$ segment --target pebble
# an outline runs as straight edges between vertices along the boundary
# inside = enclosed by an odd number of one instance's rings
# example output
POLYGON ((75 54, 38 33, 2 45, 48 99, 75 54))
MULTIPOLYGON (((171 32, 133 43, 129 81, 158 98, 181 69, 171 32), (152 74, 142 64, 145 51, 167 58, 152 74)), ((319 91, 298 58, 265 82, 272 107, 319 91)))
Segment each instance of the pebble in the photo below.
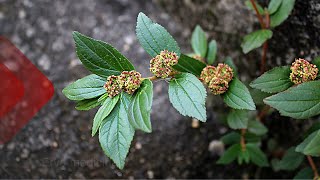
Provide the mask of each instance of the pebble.
POLYGON ((29 155, 29 150, 27 149, 23 149, 21 155, 20 156, 22 159, 26 159, 29 155))
POLYGON ((57 148, 58 146, 58 144, 55 140, 52 144, 52 147, 57 148))
POLYGON ((199 120, 198 120, 194 118, 193 117, 191 125, 193 129, 194 128, 199 128, 199 120))
POLYGON ((39 58, 38 63, 44 70, 49 70, 51 66, 51 63, 48 56, 45 54, 44 54, 39 58))
POLYGON ((9 143, 7 147, 8 150, 13 150, 15 148, 15 144, 13 143, 9 143))
POLYGON ((208 151, 215 155, 219 155, 219 156, 223 154, 224 152, 224 145, 222 141, 218 140, 214 140, 210 142, 208 147, 208 151))
POLYGON ((20 10, 19 13, 19 17, 20 19, 24 19, 26 16, 26 12, 24 10, 20 10))
POLYGON ((147 175, 149 179, 153 179, 154 177, 154 172, 150 170, 148 170, 147 173, 147 175))
POLYGON ((139 142, 138 141, 135 145, 135 149, 140 150, 142 148, 142 144, 139 142))

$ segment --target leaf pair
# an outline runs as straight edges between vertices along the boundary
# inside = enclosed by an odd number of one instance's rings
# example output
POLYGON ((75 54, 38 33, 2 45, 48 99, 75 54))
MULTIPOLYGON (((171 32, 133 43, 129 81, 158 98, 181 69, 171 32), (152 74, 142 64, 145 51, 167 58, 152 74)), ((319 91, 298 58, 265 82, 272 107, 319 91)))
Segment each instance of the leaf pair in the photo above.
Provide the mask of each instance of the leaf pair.
POLYGON ((248 143, 247 145, 246 143, 246 149, 244 150, 243 151, 240 144, 235 144, 228 148, 225 152, 220 158, 217 162, 219 164, 228 164, 230 163, 236 159, 238 159, 238 163, 241 164, 244 162, 247 163, 251 162, 261 167, 265 167, 269 165, 267 158, 263 152, 261 151, 257 145, 252 143, 248 143))
POLYGON ((150 115, 152 103, 153 91, 153 86, 151 80, 145 79, 142 83, 140 87, 134 95, 132 96, 124 92, 112 98, 106 99, 103 104, 98 111, 94 119, 92 131, 93 137, 99 128, 99 140, 102 148, 107 156, 111 158, 120 169, 124 168, 125 159, 129 150, 131 142, 133 138, 135 129, 139 129, 146 132, 152 132, 151 126, 150 115))
POLYGON ((217 44, 215 40, 211 40, 209 44, 208 43, 205 32, 203 30, 199 25, 197 25, 192 34, 191 41, 192 48, 195 53, 195 54, 207 59, 208 64, 212 64, 214 63, 216 59, 217 49, 217 44))

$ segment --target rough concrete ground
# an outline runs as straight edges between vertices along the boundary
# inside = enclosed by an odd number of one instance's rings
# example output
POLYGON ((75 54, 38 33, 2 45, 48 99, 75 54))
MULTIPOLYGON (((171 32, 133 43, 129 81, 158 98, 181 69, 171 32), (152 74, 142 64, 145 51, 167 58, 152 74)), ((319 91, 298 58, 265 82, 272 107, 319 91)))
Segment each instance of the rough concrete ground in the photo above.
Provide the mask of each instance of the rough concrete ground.
MULTIPOLYGON (((150 58, 139 45, 135 36, 136 17, 140 10, 168 29, 171 34, 175 37, 184 52, 190 51, 189 43, 191 28, 195 26, 196 20, 209 31, 208 35, 217 39, 220 47, 221 59, 226 56, 238 57, 241 53, 239 49, 240 37, 254 28, 255 17, 248 12, 240 1, 217 1, 212 4, 214 12, 221 15, 221 19, 198 19, 207 15, 199 16, 199 10, 189 11, 187 7, 173 6, 177 11, 163 10, 159 1, 127 0, 71 0, 67 1, 59 0, 55 1, 47 0, 0 0, 0 34, 9 38, 55 85, 55 94, 53 98, 38 114, 12 141, 7 144, 0 146, 0 177, 5 178, 225 178, 260 177, 261 170, 248 166, 238 166, 234 164, 227 166, 216 165, 217 155, 208 151, 209 142, 220 137, 227 129, 217 123, 219 121, 213 112, 213 108, 219 107, 220 111, 224 111, 225 107, 220 103, 212 105, 212 101, 219 101, 210 97, 208 101, 208 122, 200 125, 198 129, 190 128, 191 120, 180 115, 172 108, 167 96, 167 84, 163 82, 156 82, 154 88, 154 99, 152 115, 153 132, 149 134, 138 132, 133 141, 124 171, 118 170, 102 152, 96 137, 92 138, 90 134, 91 126, 95 110, 87 112, 79 112, 74 109, 75 103, 68 100, 62 95, 61 90, 69 83, 88 74, 75 55, 71 32, 76 30, 91 37, 105 41, 113 45, 129 58, 137 68, 145 76, 150 75, 147 69, 150 58), (246 19, 239 21, 234 21, 234 17, 241 17, 246 19), (184 15, 178 14, 184 11, 184 15)), ((243 80, 255 73, 256 63, 254 59, 258 53, 248 56, 250 61, 245 61, 243 56, 235 59, 238 64, 243 63, 246 68, 251 67, 249 71, 243 73, 243 80)), ((263 173, 263 177, 288 177, 282 173, 263 173)), ((174 1, 180 3, 189 1, 174 1)))

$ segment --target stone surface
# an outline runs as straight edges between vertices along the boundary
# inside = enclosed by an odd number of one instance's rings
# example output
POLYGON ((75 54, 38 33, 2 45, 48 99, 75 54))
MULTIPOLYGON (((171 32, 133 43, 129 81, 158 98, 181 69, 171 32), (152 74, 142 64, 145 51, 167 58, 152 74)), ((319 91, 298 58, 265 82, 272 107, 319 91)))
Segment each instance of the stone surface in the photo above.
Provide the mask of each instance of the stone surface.
MULTIPOLYGON (((247 10, 242 1, 226 0, 180 0, 174 1, 164 0, 150 1, 136 0, 92 1, 82 0, 58 1, 42 0, 0 0, 0 34, 10 39, 55 85, 55 96, 12 141, 0 147, 0 177, 7 178, 164 178, 239 178, 244 174, 249 174, 251 178, 256 177, 254 166, 237 166, 233 164, 226 166, 215 165, 218 156, 208 150, 209 144, 212 140, 217 139, 228 130, 218 123, 224 119, 212 112, 214 108, 216 112, 225 112, 226 108, 218 97, 208 96, 208 123, 200 123, 197 129, 191 128, 191 118, 182 117, 172 107, 168 100, 167 91, 168 85, 165 81, 155 82, 153 108, 151 116, 153 129, 151 134, 137 132, 131 147, 125 168, 122 172, 103 154, 96 137, 91 137, 91 124, 96 110, 81 112, 74 109, 75 103, 66 99, 61 92, 66 85, 90 73, 77 60, 74 49, 71 32, 75 30, 92 37, 108 42, 118 49, 132 61, 138 71, 144 76, 152 75, 148 70, 150 58, 139 45, 135 35, 136 17, 138 12, 142 11, 159 23, 166 27, 179 43, 183 52, 191 52, 190 43, 190 37, 193 27, 199 23, 208 33, 208 37, 216 39, 219 47, 218 60, 222 61, 226 56, 231 56, 238 66, 246 68, 240 75, 243 80, 248 80, 257 75, 257 69, 260 57, 259 50, 244 56, 240 49, 241 37, 259 27, 255 15, 247 10)), ((319 53, 320 4, 318 0, 297 0, 293 14, 284 24, 275 29, 274 37, 270 42, 269 67, 290 62, 292 58, 299 56, 311 58, 319 53)), ((265 172, 258 176, 266 178, 277 177, 293 178, 291 174, 277 173, 269 173, 271 169, 266 168, 265 172)), ((277 124, 271 123, 271 127, 284 127, 277 124)))

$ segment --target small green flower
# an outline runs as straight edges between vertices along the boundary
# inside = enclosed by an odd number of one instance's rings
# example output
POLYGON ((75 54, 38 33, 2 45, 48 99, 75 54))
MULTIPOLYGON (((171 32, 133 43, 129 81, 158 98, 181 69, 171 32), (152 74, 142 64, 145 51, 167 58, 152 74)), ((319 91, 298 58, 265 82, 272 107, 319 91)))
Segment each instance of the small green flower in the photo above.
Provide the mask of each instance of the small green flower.
POLYGON ((290 74, 290 80, 295 84, 301 84, 301 83, 310 81, 314 80, 317 76, 318 72, 318 68, 314 65, 303 59, 299 58, 300 59, 296 59, 294 63, 293 61, 291 68, 290 66, 290 70, 292 71, 290 74))
POLYGON ((178 57, 175 52, 170 52, 166 50, 162 51, 161 51, 159 55, 150 60, 150 70, 156 77, 165 78, 169 77, 172 72, 174 72, 174 69, 171 67, 178 63, 178 57))
POLYGON ((121 87, 118 80, 118 76, 117 76, 112 75, 108 77, 106 82, 104 86, 104 87, 106 90, 109 97, 111 98, 117 95, 121 92, 121 87))
POLYGON ((215 76, 216 72, 216 67, 212 66, 206 66, 202 71, 200 76, 200 80, 204 82, 205 84, 209 84, 209 83, 214 76, 215 76))
POLYGON ((231 67, 226 64, 220 63, 219 63, 217 67, 212 66, 208 66, 203 69, 200 76, 200 80, 201 80, 206 84, 207 84, 209 88, 214 95, 217 95, 222 94, 228 90, 228 83, 232 80, 233 76, 233 71, 231 67))
POLYGON ((228 87, 228 82, 225 80, 221 78, 215 77, 210 80, 212 81, 210 81, 208 86, 211 91, 214 95, 217 95, 225 93, 228 89, 229 85, 228 87))
POLYGON ((225 81, 230 82, 232 80, 233 76, 233 72, 232 68, 228 65, 223 63, 219 63, 216 69, 216 77, 218 77, 225 80, 225 81))
POLYGON ((119 77, 118 75, 118 78, 119 84, 122 89, 129 94, 133 94, 140 86, 141 82, 141 74, 139 72, 135 71, 123 71, 119 77))

